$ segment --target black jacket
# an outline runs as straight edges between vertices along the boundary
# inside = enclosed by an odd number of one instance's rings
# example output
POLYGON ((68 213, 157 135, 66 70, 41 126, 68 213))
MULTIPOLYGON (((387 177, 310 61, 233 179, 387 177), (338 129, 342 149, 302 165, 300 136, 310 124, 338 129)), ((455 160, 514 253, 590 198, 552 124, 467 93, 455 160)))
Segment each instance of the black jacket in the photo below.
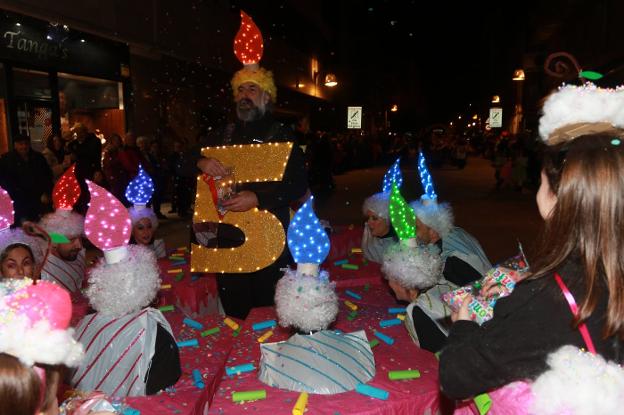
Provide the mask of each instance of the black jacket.
POLYGON ((15 223, 19 224, 22 219, 34 220, 37 221, 40 214, 44 213, 45 209, 41 202, 41 196, 44 194, 51 195, 53 184, 52 172, 44 156, 40 153, 31 149, 26 161, 14 150, 7 153, 0 157, 0 184, 10 195, 14 202, 15 218, 15 223))
MULTIPOLYGON (((440 381, 442 391, 451 398, 467 398, 518 380, 533 380, 547 369, 546 359, 548 354, 557 350, 564 345, 572 345, 582 348, 587 348, 578 329, 572 325, 573 317, 570 308, 552 275, 519 283, 510 296, 499 300, 495 306, 493 319, 480 326, 470 321, 459 321, 454 323, 440 357, 440 381)), ((607 306, 608 292, 603 285, 595 310, 586 323, 598 353, 606 358, 618 361, 618 344, 613 338, 603 339, 601 335, 607 306)), ((558 272, 580 306, 585 294, 582 270, 580 264, 569 261, 558 272)))
MULTIPOLYGON (((281 182, 246 183, 237 185, 238 190, 249 190, 256 194, 259 204, 258 208, 268 210, 278 218, 286 231, 289 223, 289 205, 304 195, 307 189, 307 176, 304 165, 304 158, 299 146, 294 145, 281 182)), ((271 114, 267 114, 259 120, 250 122, 243 122, 239 120, 213 135, 206 136, 194 152, 194 156, 188 158, 194 168, 200 156, 200 147, 223 145, 252 144, 278 142, 295 141, 294 133, 290 128, 274 120, 271 114)))

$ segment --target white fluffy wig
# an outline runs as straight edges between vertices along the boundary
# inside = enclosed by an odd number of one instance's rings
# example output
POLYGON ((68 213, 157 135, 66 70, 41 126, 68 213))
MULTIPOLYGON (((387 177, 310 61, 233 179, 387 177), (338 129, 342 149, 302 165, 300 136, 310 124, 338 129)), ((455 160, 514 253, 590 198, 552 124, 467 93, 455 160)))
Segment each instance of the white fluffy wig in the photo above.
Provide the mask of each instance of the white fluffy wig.
POLYGON ((132 205, 128 210, 131 220, 133 226, 135 226, 140 220, 144 218, 148 218, 152 225, 152 229, 155 231, 158 227, 158 223, 159 225, 158 219, 152 209, 153 208, 145 207, 138 209, 132 205))
POLYGON ((403 287, 409 289, 417 289, 421 290, 429 288, 437 284, 442 279, 443 265, 443 261, 440 255, 439 249, 434 245, 410 247, 400 242, 386 249, 381 270, 387 279, 391 279, 396 281, 403 287))
POLYGON ((82 235, 84 232, 84 216, 81 215, 72 211, 63 212, 57 211, 46 214, 38 224, 48 233, 56 233, 64 235, 70 239, 82 235))
POLYGON ((451 206, 447 203, 443 203, 439 204, 435 202, 424 203, 421 201, 415 201, 410 203, 410 204, 419 220, 423 223, 437 232, 442 239, 449 234, 454 226, 454 219, 451 206))
POLYGON ((616 128, 624 128, 624 89, 607 89, 599 88, 589 83, 582 86, 565 85, 546 99, 543 108, 543 114, 539 122, 539 132, 543 141, 552 144, 571 139, 582 134, 592 132, 586 130, 572 131, 565 137, 553 138, 552 134, 562 127, 583 123, 606 123, 616 128))
POLYGON ((115 318, 137 311, 147 306, 152 302, 160 288, 160 273, 154 253, 149 248, 139 245, 127 245, 128 253, 126 258, 114 264, 109 264, 102 260, 93 268, 90 274, 88 287, 86 293, 90 303, 96 311, 115 318))
POLYGON ((301 274, 289 269, 277 283, 275 296, 276 310, 280 325, 284 327, 294 327, 303 332, 308 332, 326 329, 335 319, 338 312, 338 298, 335 292, 335 283, 329 282, 327 272, 322 270, 319 277, 301 274))
POLYGON ((621 413, 624 403, 624 369, 615 363, 605 361, 601 356, 582 351, 576 347, 568 345, 549 355, 547 361, 549 369, 537 378, 532 385, 532 390, 534 397, 531 413, 547 415, 562 414, 588 414, 603 415, 621 413))
POLYGON ((35 263, 41 265, 47 250, 47 242, 40 238, 29 235, 19 228, 14 229, 8 229, 0 232, 0 255, 3 254, 7 247, 13 244, 19 243, 28 246, 31 250, 33 254, 35 263))
POLYGON ((389 193, 380 192, 373 195, 365 199, 362 208, 364 215, 366 215, 369 210, 373 212, 378 216, 389 222, 389 193))

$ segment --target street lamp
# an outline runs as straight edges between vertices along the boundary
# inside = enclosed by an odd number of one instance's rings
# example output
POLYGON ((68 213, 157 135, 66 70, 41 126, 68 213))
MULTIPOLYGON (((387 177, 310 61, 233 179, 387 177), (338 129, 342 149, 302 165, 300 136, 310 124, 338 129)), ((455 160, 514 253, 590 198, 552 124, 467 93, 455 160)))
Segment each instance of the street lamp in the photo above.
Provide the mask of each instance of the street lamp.
POLYGON ((392 105, 390 111, 393 112, 397 112, 398 110, 398 106, 399 105, 396 104, 392 105))
POLYGON ((328 87, 334 87, 338 84, 337 80, 336 75, 332 73, 328 73, 325 77, 325 80, 324 85, 328 87))
POLYGON ((496 95, 494 95, 491 102, 494 104, 496 104, 500 103, 500 96, 496 95))
POLYGON ((516 69, 513 74, 512 80, 515 81, 524 81, 525 79, 525 74, 523 69, 516 69))

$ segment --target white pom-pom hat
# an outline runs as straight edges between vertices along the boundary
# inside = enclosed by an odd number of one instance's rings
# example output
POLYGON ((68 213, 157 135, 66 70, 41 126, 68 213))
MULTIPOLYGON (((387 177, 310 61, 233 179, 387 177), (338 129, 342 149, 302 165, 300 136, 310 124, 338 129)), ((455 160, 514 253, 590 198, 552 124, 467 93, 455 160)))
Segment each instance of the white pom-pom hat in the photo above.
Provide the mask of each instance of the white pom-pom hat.
POLYGON ((447 203, 441 203, 439 204, 435 201, 425 200, 411 202, 410 205, 414 211, 418 219, 427 226, 436 231, 442 240, 448 235, 454 226, 454 220, 451 206, 447 203))
POLYGON ((429 288, 437 284, 442 279, 443 263, 439 251, 435 245, 421 246, 412 247, 401 243, 397 243, 389 248, 385 253, 382 267, 381 269, 387 279, 391 279, 396 281, 403 287, 409 289, 417 289, 421 290, 429 288))
POLYGON ((390 194, 386 193, 380 192, 369 197, 365 199, 362 208, 364 215, 368 215, 368 211, 372 212, 379 217, 389 221, 389 198, 390 194))
POLYGON ((158 228, 159 223, 158 219, 155 214, 151 208, 139 205, 136 205, 129 208, 128 211, 133 227, 140 221, 145 218, 149 219, 151 223, 152 227, 154 231, 158 228))
POLYGON ((552 145, 571 140, 581 135, 604 132, 617 128, 624 129, 624 89, 620 87, 616 89, 609 89, 601 88, 589 83, 582 86, 565 85, 546 99, 543 108, 543 115, 540 119, 539 126, 540 137, 548 144, 552 145))
POLYGON ((84 217, 81 215, 75 212, 67 210, 57 209, 55 212, 46 214, 41 220, 39 224, 48 234, 53 233, 64 235, 70 239, 83 235, 84 231, 84 217))
POLYGON ((115 318, 140 310, 150 304, 156 296, 161 284, 160 275, 155 255, 149 248, 139 245, 127 245, 128 255, 120 261, 111 264, 101 260, 91 271, 86 295, 91 305, 96 311, 115 318))

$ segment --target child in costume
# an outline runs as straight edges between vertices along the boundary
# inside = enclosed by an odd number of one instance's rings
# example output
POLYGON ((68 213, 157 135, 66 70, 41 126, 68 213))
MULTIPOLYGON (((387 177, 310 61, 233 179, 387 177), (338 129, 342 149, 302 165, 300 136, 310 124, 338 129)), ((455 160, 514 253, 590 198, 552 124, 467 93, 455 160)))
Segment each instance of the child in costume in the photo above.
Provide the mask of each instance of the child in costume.
POLYGON ((447 343, 440 356, 440 382, 443 393, 452 398, 462 399, 508 385, 491 393, 493 400, 492 413, 503 412, 542 414, 619 413, 624 405, 624 375, 621 368, 604 360, 621 361, 621 340, 624 336, 624 197, 624 89, 608 90, 586 85, 582 87, 565 86, 546 100, 540 124, 540 135, 547 145, 544 154, 541 186, 537 194, 537 204, 544 221, 544 230, 530 276, 517 284, 510 296, 497 300, 493 318, 480 326, 469 319, 468 302, 455 314, 447 343))
POLYGON ((396 181, 398 186, 401 186, 402 180, 399 163, 399 159, 397 159, 384 176, 382 191, 367 198, 363 203, 362 210, 367 219, 364 228, 361 245, 364 256, 367 260, 378 263, 383 263, 383 255, 386 249, 397 241, 396 234, 391 226, 388 210, 389 196, 393 180, 396 181))
POLYGON ((139 165, 139 171, 136 177, 127 185, 125 196, 128 200, 133 202, 133 206, 128 209, 132 224, 132 231, 130 243, 145 246, 154 252, 157 258, 164 258, 166 255, 166 248, 163 240, 153 238, 159 223, 156 215, 151 208, 146 206, 154 192, 154 186, 151 177, 146 173, 141 165, 139 165))
POLYGON ((142 245, 127 245, 131 229, 130 217, 122 204, 103 188, 88 181, 91 199, 85 222, 85 234, 97 247, 103 250, 105 259, 96 265, 91 272, 86 295, 96 313, 85 316, 76 328, 76 339, 86 345, 84 360, 72 377, 72 385, 77 389, 85 391, 100 390, 111 396, 119 397, 149 395, 174 384, 179 379, 181 373, 178 349, 169 324, 160 311, 149 307, 160 287, 159 270, 153 252, 142 245))
POLYGON ((72 330, 69 326, 72 309, 70 295, 62 288, 49 282, 41 281, 36 285, 29 279, 25 279, 0 281, 0 414, 23 415, 58 414, 57 390, 63 367, 75 367, 83 356, 83 347, 72 338, 72 330))

